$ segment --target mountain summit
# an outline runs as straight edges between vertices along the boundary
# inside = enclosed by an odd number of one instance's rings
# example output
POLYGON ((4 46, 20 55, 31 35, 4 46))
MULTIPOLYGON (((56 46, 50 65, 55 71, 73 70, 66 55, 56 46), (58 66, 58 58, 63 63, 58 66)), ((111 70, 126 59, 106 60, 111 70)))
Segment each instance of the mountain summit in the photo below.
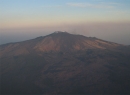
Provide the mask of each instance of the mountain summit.
POLYGON ((71 52, 69 51, 74 51, 90 49, 107 49, 114 48, 121 45, 114 43, 106 41, 93 37, 86 37, 82 35, 78 35, 72 34, 65 32, 57 31, 53 33, 46 36, 36 38, 31 40, 20 42, 7 44, 5 45, 1 45, 0 48, 0 52, 1 52, 0 56, 7 55, 14 55, 27 54, 33 52, 43 52, 56 51, 54 52, 60 51, 67 52, 67 51, 71 52))

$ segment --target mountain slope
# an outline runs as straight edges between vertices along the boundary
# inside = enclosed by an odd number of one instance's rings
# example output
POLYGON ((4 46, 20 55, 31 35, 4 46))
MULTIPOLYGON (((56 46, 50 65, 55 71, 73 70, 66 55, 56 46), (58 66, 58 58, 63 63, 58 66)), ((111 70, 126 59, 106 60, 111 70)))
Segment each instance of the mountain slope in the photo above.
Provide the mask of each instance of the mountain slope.
POLYGON ((114 48, 120 46, 119 44, 114 43, 105 41, 95 38, 91 37, 87 37, 80 35, 76 35, 70 34, 66 32, 56 32, 54 33, 53 33, 49 35, 43 37, 39 37, 35 39, 30 40, 22 42, 12 43, 4 45, 1 45, 0 48, 0 52, 1 52, 0 56, 7 55, 14 55, 29 54, 31 52, 40 52, 57 51, 70 51, 68 52, 73 51, 81 50, 92 49, 105 49, 114 48))
POLYGON ((122 94, 130 94, 130 92, 128 88, 130 88, 130 57, 130 53, 128 54, 123 53, 114 51, 97 49, 98 50, 89 50, 81 52, 81 51, 68 54, 60 52, 58 53, 42 53, 42 55, 34 54, 25 55, 19 56, 4 57, 0 59, 1 70, 0 74, 1 76, 1 84, 2 90, 1 88, 3 94, 35 94, 40 95, 47 94, 45 95, 70 94, 122 94))
POLYGON ((1 78, 0 85, 1 94, 6 95, 55 95, 59 94, 60 95, 64 94, 71 95, 76 94, 80 95, 85 94, 95 95, 100 94, 104 95, 105 94, 117 94, 119 95, 130 94, 130 89, 129 91, 130 85, 130 47, 110 42, 104 41, 96 38, 81 36, 83 35, 75 35, 64 32, 57 32, 46 36, 22 42, 12 43, 0 46, 0 65, 1 69, 0 74, 1 78))

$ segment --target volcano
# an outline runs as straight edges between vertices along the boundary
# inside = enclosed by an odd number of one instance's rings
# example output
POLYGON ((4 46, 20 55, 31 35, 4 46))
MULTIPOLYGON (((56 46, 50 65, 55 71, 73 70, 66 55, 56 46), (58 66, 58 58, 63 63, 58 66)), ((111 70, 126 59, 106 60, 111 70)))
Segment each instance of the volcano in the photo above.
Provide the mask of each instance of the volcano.
POLYGON ((105 41, 94 37, 87 37, 82 35, 78 35, 72 34, 65 32, 58 31, 53 33, 46 36, 37 37, 37 38, 25 41, 5 44, 0 46, 0 65, 1 69, 0 73, 1 79, 0 86, 1 84, 1 94, 14 94, 18 95, 21 94, 26 95, 31 94, 42 95, 47 94, 45 95, 70 94, 122 94, 130 94, 130 89, 129 91, 130 85, 130 46, 123 45, 112 42, 105 41))
POLYGON ((51 34, 46 36, 40 37, 30 40, 22 42, 12 43, 0 46, 0 52, 1 52, 0 56, 6 55, 10 56, 8 55, 17 55, 28 54, 34 52, 46 52, 53 51, 57 52, 61 51, 66 52, 83 50, 92 49, 108 49, 112 48, 111 49, 116 47, 121 46, 121 45, 114 43, 110 42, 95 38, 96 37, 87 37, 80 35, 68 34, 70 33, 58 31, 56 32, 55 32, 51 34))

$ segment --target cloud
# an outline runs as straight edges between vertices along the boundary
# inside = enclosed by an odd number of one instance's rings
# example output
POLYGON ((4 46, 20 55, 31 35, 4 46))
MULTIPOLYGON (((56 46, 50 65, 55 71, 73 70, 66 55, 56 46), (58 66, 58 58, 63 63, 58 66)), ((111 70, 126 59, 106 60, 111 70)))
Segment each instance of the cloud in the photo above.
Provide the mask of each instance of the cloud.
POLYGON ((107 4, 103 2, 102 2, 98 4, 84 3, 67 3, 68 6, 74 7, 87 8, 85 7, 94 8, 109 8, 107 9, 111 8, 115 8, 117 5, 117 3, 114 3, 110 2, 112 3, 107 3, 107 4))
POLYGON ((118 6, 122 5, 122 4, 115 2, 100 2, 100 4, 109 5, 118 6))

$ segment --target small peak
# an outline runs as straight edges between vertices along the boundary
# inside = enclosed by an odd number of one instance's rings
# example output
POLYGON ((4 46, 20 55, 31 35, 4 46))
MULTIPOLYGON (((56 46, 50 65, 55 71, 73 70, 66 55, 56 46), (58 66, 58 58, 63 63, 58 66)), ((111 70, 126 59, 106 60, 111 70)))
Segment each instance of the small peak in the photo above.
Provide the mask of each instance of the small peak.
POLYGON ((56 31, 46 36, 63 36, 61 35, 66 36, 64 35, 69 35, 71 34, 65 31, 56 31))
POLYGON ((53 33, 61 33, 63 31, 56 31, 53 33))
POLYGON ((65 31, 56 31, 53 33, 68 33, 65 31))

